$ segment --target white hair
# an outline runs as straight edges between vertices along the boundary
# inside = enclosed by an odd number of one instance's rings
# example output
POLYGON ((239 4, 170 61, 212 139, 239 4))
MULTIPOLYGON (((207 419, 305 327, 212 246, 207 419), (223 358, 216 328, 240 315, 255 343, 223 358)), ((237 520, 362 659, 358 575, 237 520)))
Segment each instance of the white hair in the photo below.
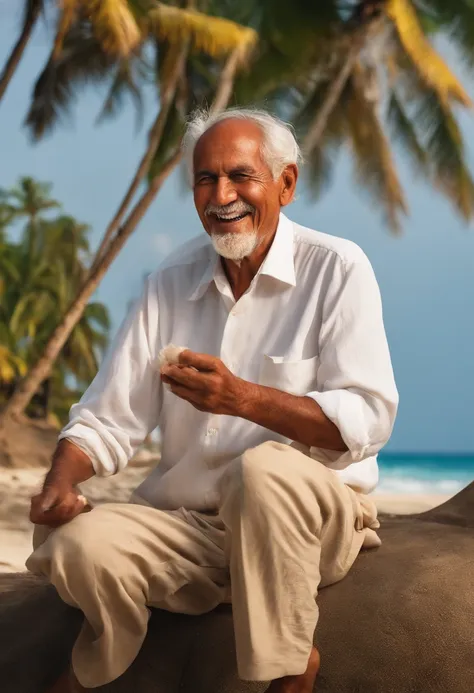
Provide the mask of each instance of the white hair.
POLYGON ((278 178, 286 166, 290 164, 299 164, 302 160, 302 155, 291 125, 263 110, 242 108, 231 108, 213 115, 209 111, 199 110, 194 112, 187 124, 182 144, 182 149, 190 181, 193 182, 193 156, 196 145, 202 135, 215 124, 228 119, 239 119, 254 122, 263 131, 262 158, 271 170, 274 179, 278 178))

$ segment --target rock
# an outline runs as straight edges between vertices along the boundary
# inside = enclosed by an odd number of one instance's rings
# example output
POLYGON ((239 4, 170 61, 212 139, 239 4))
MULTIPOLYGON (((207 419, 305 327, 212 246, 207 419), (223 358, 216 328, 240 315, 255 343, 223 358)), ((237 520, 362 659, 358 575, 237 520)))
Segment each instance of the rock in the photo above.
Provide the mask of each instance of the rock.
MULTIPOLYGON (((474 483, 448 502, 432 511, 417 516, 382 519, 382 547, 362 553, 349 574, 342 582, 322 590, 319 596, 320 617, 315 640, 322 654, 322 668, 317 683, 317 693, 472 693, 474 677, 474 592, 471 585, 474 572, 474 483)), ((150 621, 149 633, 139 656, 127 673, 116 682, 95 690, 107 693, 179 693, 262 693, 267 684, 239 681, 236 671, 231 607, 223 605, 210 614, 194 617, 155 611, 150 621)), ((9 591, 0 595, 0 679, 3 693, 41 693, 46 681, 63 669, 81 619, 79 612, 63 604, 52 588, 25 574, 0 578, 0 592, 8 581, 9 591)))
POLYGON ((8 573, 0 576, 0 690, 4 693, 42 693, 52 684, 67 665, 71 649, 79 631, 82 620, 81 613, 65 604, 60 600, 54 588, 41 579, 27 573, 19 574, 8 573))

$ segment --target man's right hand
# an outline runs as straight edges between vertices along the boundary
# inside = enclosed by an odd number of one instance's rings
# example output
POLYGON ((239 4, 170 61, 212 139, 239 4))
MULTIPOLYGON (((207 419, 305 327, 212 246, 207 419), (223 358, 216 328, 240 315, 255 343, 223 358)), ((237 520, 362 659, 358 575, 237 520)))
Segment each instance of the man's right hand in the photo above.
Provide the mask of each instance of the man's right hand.
POLYGON ((91 509, 86 500, 78 491, 76 485, 85 481, 94 475, 94 470, 90 459, 81 449, 67 439, 61 439, 53 455, 52 466, 46 477, 42 492, 31 499, 30 520, 35 524, 46 525, 54 528, 69 522, 81 513, 91 509))
POLYGON ((42 492, 32 498, 30 512, 30 520, 35 524, 46 525, 54 528, 69 522, 78 515, 90 508, 87 504, 87 500, 71 485, 67 483, 50 481, 46 480, 42 492))

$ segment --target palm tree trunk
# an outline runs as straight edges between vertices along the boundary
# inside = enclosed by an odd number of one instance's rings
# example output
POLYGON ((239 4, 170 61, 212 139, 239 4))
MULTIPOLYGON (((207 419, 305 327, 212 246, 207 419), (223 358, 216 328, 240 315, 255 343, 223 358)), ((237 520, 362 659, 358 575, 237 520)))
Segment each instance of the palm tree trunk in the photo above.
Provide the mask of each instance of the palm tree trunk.
POLYGON ((344 89, 357 60, 365 38, 365 31, 364 36, 360 35, 353 39, 344 61, 341 66, 339 71, 329 88, 324 101, 318 111, 314 120, 308 130, 302 144, 302 150, 305 155, 309 155, 319 143, 327 125, 329 119, 344 89))
POLYGON ((42 3, 37 0, 29 0, 21 33, 11 52, 0 77, 0 100, 2 99, 11 80, 19 64, 32 33, 33 29, 40 14, 42 3))
MULTIPOLYGON (((89 300, 118 253, 135 229, 155 198, 161 187, 181 158, 181 152, 179 148, 164 166, 160 173, 153 178, 148 188, 133 208, 122 226, 111 241, 71 305, 51 335, 41 356, 15 391, 2 412, 0 418, 0 428, 13 418, 20 416, 25 410, 39 386, 49 374, 58 355, 73 329, 81 317, 89 300)), ((228 59, 222 71, 221 76, 211 109, 212 112, 225 108, 232 93, 232 87, 241 58, 240 50, 236 50, 228 59)))
POLYGON ((110 240, 117 231, 125 213, 141 183, 147 174, 160 143, 164 129, 180 79, 182 75, 189 50, 189 44, 185 43, 177 59, 167 87, 160 99, 160 109, 151 129, 147 148, 125 195, 115 215, 109 224, 94 258, 90 271, 92 273, 99 262, 110 240))

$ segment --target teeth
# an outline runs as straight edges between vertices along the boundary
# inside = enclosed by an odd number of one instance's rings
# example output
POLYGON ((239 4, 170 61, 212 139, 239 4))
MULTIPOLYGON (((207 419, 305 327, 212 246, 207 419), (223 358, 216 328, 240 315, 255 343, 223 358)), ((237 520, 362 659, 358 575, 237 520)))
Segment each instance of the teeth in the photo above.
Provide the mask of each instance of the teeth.
POLYGON ((242 214, 235 216, 225 216, 217 215, 218 219, 226 221, 234 221, 243 218, 243 216, 247 213, 242 213, 242 214))

